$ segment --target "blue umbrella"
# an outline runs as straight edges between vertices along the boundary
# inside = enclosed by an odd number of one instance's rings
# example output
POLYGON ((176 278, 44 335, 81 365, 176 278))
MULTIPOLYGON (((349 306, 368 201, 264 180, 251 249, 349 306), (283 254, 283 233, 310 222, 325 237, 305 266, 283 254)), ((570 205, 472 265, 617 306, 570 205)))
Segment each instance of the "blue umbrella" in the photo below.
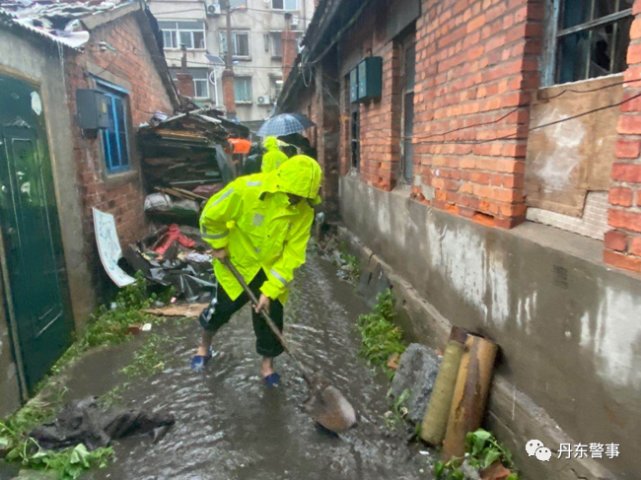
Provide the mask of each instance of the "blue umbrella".
POLYGON ((316 125, 304 115, 297 113, 285 113, 276 115, 266 120, 257 132, 258 137, 274 136, 278 137, 300 132, 310 127, 316 125))

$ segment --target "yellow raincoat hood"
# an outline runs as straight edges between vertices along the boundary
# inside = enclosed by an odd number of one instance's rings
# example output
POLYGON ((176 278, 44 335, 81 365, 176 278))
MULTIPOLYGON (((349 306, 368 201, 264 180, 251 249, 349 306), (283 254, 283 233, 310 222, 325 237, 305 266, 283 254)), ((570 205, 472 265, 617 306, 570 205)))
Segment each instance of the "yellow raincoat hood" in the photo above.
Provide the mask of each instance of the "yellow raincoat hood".
POLYGON ((279 149, 279 140, 273 136, 267 136, 263 142, 263 146, 266 151, 262 158, 261 169, 261 173, 269 173, 277 169, 281 165, 288 161, 287 155, 279 149))
POLYGON ((317 205, 322 201, 319 192, 322 182, 322 170, 317 161, 310 157, 305 155, 296 155, 284 163, 267 177, 264 190, 271 193, 278 192, 282 192, 296 195, 308 199, 312 205, 317 205))
POLYGON ((278 140, 276 137, 272 136, 267 136, 263 141, 263 146, 266 151, 277 149, 279 148, 278 140))

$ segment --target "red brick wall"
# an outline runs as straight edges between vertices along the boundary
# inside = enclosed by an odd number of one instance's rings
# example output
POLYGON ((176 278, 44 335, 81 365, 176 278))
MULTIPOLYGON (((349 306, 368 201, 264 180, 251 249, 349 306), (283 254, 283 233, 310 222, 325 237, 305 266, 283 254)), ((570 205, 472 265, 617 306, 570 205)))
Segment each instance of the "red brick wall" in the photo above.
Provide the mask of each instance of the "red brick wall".
POLYGON ((297 40, 296 31, 286 30, 281 32, 282 63, 283 79, 287 78, 293 66, 298 53, 297 48, 297 40))
MULTIPOLYGON (((415 147, 414 170, 417 182, 433 190, 433 206, 505 227, 513 226, 524 219, 525 211, 523 184, 530 92, 538 86, 538 56, 542 39, 543 5, 539 0, 424 0, 423 13, 416 26, 416 73, 414 135, 415 147)), ((387 191, 395 187, 399 174, 400 148, 400 98, 401 64, 397 47, 385 37, 385 8, 377 8, 363 14, 357 25, 342 42, 342 61, 359 49, 360 58, 371 54, 383 56, 383 93, 381 99, 360 105, 361 176, 365 182, 387 191)), ((350 163, 349 105, 345 98, 347 86, 343 79, 341 95, 343 117, 341 121, 341 171, 347 171, 350 163)))
POLYGON ((78 171, 77 185, 83 201, 83 223, 87 250, 90 254, 94 274, 101 271, 97 258, 91 209, 94 207, 114 215, 122 246, 140 238, 145 233, 147 225, 143 210, 144 194, 139 169, 139 158, 136 148, 135 133, 139 124, 147 121, 155 111, 174 113, 171 103, 146 47, 139 27, 133 15, 128 15, 94 30, 89 44, 84 52, 76 54, 66 59, 66 82, 70 101, 69 108, 74 118, 76 113, 75 94, 77 88, 90 88, 94 86, 89 74, 92 70, 97 76, 129 90, 128 101, 130 116, 129 144, 131 170, 125 173, 116 175, 107 174, 100 138, 88 138, 77 125, 73 124, 74 158, 78 171), (102 40, 109 43, 116 51, 109 49, 101 50, 98 45, 102 40))
MULTIPOLYGON (((612 168, 612 181, 609 193, 610 208, 607 221, 612 229, 605 234, 605 243, 604 260, 615 266, 635 271, 641 272, 641 98, 635 98, 621 105, 621 113, 618 124, 619 137, 615 152, 617 158, 612 168)), ((641 37, 641 0, 635 0, 632 13, 636 16, 631 26, 630 41, 627 58, 629 66, 624 75, 624 81, 633 83, 624 83, 624 100, 641 94, 641 37)))
POLYGON ((350 119, 352 107, 349 101, 348 85, 343 76, 352 68, 356 66, 356 62, 367 56, 379 56, 383 58, 382 89, 381 98, 359 104, 360 126, 360 165, 359 172, 363 181, 384 190, 390 190, 396 185, 398 165, 400 161, 400 75, 399 53, 393 41, 388 41, 385 35, 387 15, 384 2, 380 2, 375 8, 365 10, 361 19, 350 33, 343 39, 340 51, 343 55, 340 67, 340 109, 341 113, 340 128, 340 172, 344 175, 349 171, 351 163, 351 123, 350 119), (348 64, 344 63, 346 56, 351 56, 352 62, 348 64))
POLYGON ((361 174, 364 181, 383 190, 390 190, 395 186, 396 178, 396 166, 400 159, 400 97, 398 89, 398 82, 400 74, 398 54, 392 41, 375 49, 375 55, 383 57, 383 82, 382 95, 380 101, 371 101, 362 105, 360 109, 361 137, 361 174))
POLYGON ((225 69, 222 74, 223 103, 225 107, 226 115, 229 118, 236 118, 236 104, 235 100, 234 79, 234 75, 232 70, 225 69))
POLYGON ((416 123, 414 128, 416 159, 420 164, 424 184, 434 188, 434 206, 479 219, 488 220, 494 225, 509 227, 523 220, 525 212, 523 180, 529 113, 530 91, 538 86, 537 59, 542 39, 543 2, 532 0, 426 0, 423 4, 423 15, 418 23, 417 42, 417 84, 415 94, 416 123))
POLYGON ((192 98, 195 96, 195 92, 193 80, 193 76, 188 73, 176 73, 176 87, 180 95, 190 98, 192 98))

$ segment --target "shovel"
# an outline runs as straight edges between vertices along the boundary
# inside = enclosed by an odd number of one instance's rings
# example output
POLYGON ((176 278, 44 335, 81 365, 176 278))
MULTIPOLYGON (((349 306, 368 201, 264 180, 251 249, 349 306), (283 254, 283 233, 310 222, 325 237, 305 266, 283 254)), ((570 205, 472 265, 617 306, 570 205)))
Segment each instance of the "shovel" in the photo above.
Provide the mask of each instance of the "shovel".
MULTIPOLYGON (((303 407, 313 420, 328 430, 337 433, 344 432, 356 424, 356 413, 353 407, 340 391, 318 372, 311 372, 296 356, 291 350, 287 342, 267 312, 261 309, 261 314, 271 330, 278 339, 286 352, 302 373, 310 391, 309 397, 305 402, 303 407)), ((229 258, 225 257, 221 261, 232 273, 248 295, 254 307, 258 304, 258 300, 229 258)))

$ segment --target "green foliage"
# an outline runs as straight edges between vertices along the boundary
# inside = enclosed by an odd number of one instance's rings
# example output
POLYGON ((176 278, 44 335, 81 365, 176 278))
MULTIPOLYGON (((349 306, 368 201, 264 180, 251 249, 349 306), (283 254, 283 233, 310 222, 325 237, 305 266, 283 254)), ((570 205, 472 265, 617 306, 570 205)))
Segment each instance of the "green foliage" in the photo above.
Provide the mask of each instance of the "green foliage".
MULTIPOLYGON (((37 388, 40 393, 13 415, 0 423, 0 450, 6 452, 6 460, 10 462, 18 462, 28 469, 55 472, 56 477, 62 480, 78 478, 85 470, 94 467, 104 467, 113 454, 112 448, 103 448, 89 452, 83 444, 57 451, 43 450, 28 434, 34 427, 52 418, 62 403, 66 389, 48 376, 37 388)), ((112 303, 112 308, 101 307, 93 314, 83 335, 77 339, 56 363, 50 372, 54 375, 59 374, 72 361, 92 347, 103 345, 111 345, 123 342, 127 338, 130 325, 141 325, 145 323, 157 323, 160 319, 141 311, 150 307, 157 298, 156 294, 149 294, 143 274, 137 274, 135 283, 120 290, 112 303)), ((161 342, 156 335, 151 338, 136 355, 128 373, 132 376, 148 375, 162 369, 159 357, 161 342)), ((170 297, 173 293, 169 290, 160 293, 170 297)), ((120 393, 120 389, 114 393, 114 397, 120 393)))
POLYGON ((159 320, 152 315, 143 312, 142 310, 150 307, 157 298, 155 294, 148 294, 145 280, 141 273, 138 273, 134 284, 121 288, 115 298, 111 309, 103 305, 92 315, 83 336, 77 339, 52 368, 52 374, 58 374, 71 362, 84 352, 95 346, 110 345, 121 343, 127 338, 129 326, 153 322, 159 320))
POLYGON ((150 376, 163 370, 164 366, 163 355, 163 350, 169 343, 169 339, 160 335, 151 334, 145 343, 135 354, 133 361, 121 371, 131 379, 146 376, 150 376))
POLYGON ((362 339, 362 344, 359 353, 373 365, 381 367, 390 372, 387 362, 390 356, 395 353, 400 355, 405 349, 402 330, 394 322, 396 315, 392 293, 389 289, 377 296, 377 303, 372 313, 359 316, 357 323, 362 339))
MULTIPOLYGON (((480 471, 487 468, 497 461, 500 461, 505 467, 513 470, 514 466, 511 454, 505 447, 501 445, 491 433, 483 429, 467 433, 465 443, 467 464, 480 471)), ((447 462, 437 462, 434 467, 434 471, 436 480, 464 480, 465 476, 461 468, 464 459, 455 457, 447 462)), ((514 472, 509 475, 507 480, 518 480, 518 474, 514 472)))
MULTIPOLYGON (((405 389, 395 400, 392 404, 390 409, 384 416, 384 421, 385 425, 388 429, 392 430, 404 424, 404 420, 408 413, 406 403, 411 394, 410 389, 405 389)), ((390 395, 388 392, 388 398, 390 395)))
POLYGON ((341 251, 340 256, 342 261, 345 265, 344 270, 346 271, 349 281, 354 282, 358 280, 360 276, 360 265, 357 257, 345 251, 341 251))

